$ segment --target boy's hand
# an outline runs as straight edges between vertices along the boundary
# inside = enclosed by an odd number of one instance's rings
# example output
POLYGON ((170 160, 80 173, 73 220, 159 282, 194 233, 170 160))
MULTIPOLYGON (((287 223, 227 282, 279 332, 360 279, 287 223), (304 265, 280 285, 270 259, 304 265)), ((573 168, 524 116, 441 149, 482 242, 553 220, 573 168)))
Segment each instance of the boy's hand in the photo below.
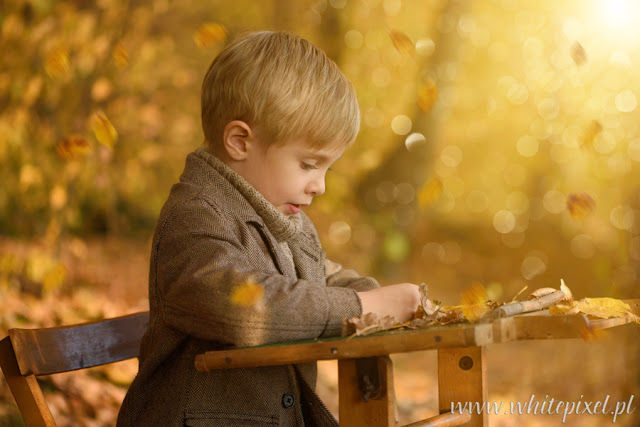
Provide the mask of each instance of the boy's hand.
POLYGON ((380 317, 389 315, 394 317, 400 323, 412 319, 420 303, 420 295, 418 286, 410 283, 402 283, 385 286, 371 290, 357 293, 361 301, 363 309, 363 314, 370 312, 374 313, 380 317))

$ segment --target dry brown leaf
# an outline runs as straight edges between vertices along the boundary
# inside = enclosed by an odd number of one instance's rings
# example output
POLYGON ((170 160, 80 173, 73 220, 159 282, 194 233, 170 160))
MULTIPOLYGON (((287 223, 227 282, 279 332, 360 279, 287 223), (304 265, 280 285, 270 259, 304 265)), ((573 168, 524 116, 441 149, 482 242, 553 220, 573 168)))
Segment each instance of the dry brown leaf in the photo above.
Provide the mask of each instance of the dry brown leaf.
POLYGON ((462 306, 442 306, 437 313, 437 320, 439 324, 444 325, 452 323, 458 323, 463 322, 467 320, 462 310, 462 306))
POLYGON ((563 301, 572 302, 573 300, 573 295, 571 291, 565 283, 563 279, 561 279, 561 284, 560 289, 565 295, 565 299, 564 297, 563 301))
POLYGON ((83 136, 74 134, 63 139, 56 147, 56 151, 59 157, 64 160, 70 160, 85 157, 92 151, 92 148, 83 136))
POLYGON ((528 298, 528 299, 539 298, 552 293, 556 291, 556 289, 548 287, 544 288, 541 288, 537 289, 530 294, 528 298))
POLYGON ((572 193, 568 195, 567 200, 567 209, 571 217, 575 219, 581 219, 587 216, 592 213, 596 205, 594 200, 589 194, 582 192, 584 193, 572 193))
POLYGON ((347 328, 343 328, 343 335, 350 335, 354 334, 360 336, 382 331, 387 330, 399 324, 392 316, 387 316, 380 318, 374 313, 366 313, 360 316, 356 316, 346 320, 343 324, 347 328))
POLYGON ((413 57, 415 53, 415 45, 407 35, 399 31, 390 29, 390 36, 393 44, 396 49, 401 53, 413 57))

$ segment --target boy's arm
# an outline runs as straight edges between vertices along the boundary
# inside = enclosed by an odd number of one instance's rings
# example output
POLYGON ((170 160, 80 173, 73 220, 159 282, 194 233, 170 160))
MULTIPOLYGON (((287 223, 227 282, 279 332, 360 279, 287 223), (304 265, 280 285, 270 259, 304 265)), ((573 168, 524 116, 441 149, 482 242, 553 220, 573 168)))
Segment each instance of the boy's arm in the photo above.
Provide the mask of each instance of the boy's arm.
POLYGON ((332 287, 343 287, 352 289, 359 292, 371 290, 380 287, 379 283, 373 278, 359 275, 355 270, 349 269, 345 269, 339 264, 327 259, 325 261, 325 274, 327 286, 332 287))
POLYGON ((153 253, 151 295, 162 319, 168 327, 202 339, 213 340, 238 346, 247 346, 336 335, 341 333, 342 318, 360 315, 363 311, 360 299, 354 289, 327 286, 302 280, 295 281, 275 271, 266 249, 256 250, 255 242, 261 242, 259 231, 250 227, 244 229, 245 235, 239 235, 237 224, 228 221, 206 202, 195 199, 183 203, 177 210, 178 214, 169 214, 160 226, 153 253), (233 295, 244 287, 247 294, 234 300, 233 295))

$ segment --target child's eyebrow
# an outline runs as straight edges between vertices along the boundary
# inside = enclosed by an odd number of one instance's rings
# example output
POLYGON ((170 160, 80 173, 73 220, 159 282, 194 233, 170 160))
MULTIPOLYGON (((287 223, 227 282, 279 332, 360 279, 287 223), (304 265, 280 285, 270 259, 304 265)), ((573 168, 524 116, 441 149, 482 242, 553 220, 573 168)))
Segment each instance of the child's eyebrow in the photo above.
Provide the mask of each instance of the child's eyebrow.
MULTIPOLYGON (((332 160, 333 159, 329 156, 321 153, 311 152, 309 153, 308 154, 308 158, 309 157, 316 160, 320 162, 328 162, 332 160)), ((335 161, 340 160, 341 156, 337 158, 336 157, 335 161)))

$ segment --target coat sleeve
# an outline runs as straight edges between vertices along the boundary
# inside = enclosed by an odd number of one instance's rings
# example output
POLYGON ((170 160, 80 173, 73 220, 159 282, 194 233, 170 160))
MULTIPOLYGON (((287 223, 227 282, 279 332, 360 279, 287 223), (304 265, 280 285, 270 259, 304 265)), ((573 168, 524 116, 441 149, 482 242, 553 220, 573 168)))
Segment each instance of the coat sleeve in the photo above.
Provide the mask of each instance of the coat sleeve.
POLYGON ((361 276, 354 270, 350 269, 344 269, 341 265, 326 258, 325 263, 325 271, 327 286, 332 287, 342 287, 352 289, 358 292, 371 290, 379 287, 378 283, 373 277, 361 276))
POLYGON ((175 206, 159 225, 152 254, 150 291, 162 318, 168 327, 186 334, 235 346, 250 346, 339 334, 343 317, 359 316, 362 310, 360 301, 355 291, 345 287, 328 287, 321 283, 314 283, 304 280, 294 280, 279 273, 271 263, 267 247, 260 247, 259 235, 220 214, 204 200, 192 199, 175 206))

